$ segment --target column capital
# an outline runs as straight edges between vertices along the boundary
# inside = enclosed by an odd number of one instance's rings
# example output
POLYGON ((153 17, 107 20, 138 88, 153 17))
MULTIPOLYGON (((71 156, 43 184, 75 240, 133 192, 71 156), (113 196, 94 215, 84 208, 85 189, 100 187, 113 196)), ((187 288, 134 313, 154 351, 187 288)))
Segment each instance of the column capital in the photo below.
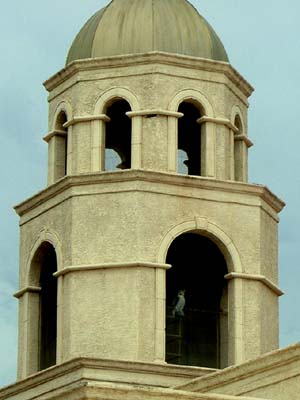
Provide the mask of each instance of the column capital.
POLYGON ((67 136, 67 132, 66 131, 58 130, 54 130, 49 132, 43 137, 43 140, 48 143, 51 139, 52 137, 56 136, 65 137, 67 136))
POLYGON ((218 118, 206 116, 202 116, 201 118, 197 119, 197 123, 201 124, 204 123, 209 122, 220 125, 224 125, 228 127, 230 129, 235 132, 238 132, 238 128, 228 119, 222 118, 218 118))
POLYGON ((25 293, 39 293, 41 291, 41 287, 35 286, 28 286, 26 287, 25 287, 16 292, 13 296, 18 299, 22 297, 25 293))
POLYGON ((130 118, 140 116, 148 117, 160 115, 162 116, 166 116, 178 118, 180 118, 185 114, 178 112, 160 109, 145 109, 147 110, 132 111, 126 112, 126 115, 130 118))
POLYGON ((110 119, 106 114, 99 114, 97 115, 91 115, 79 116, 75 117, 68 121, 62 126, 66 128, 67 128, 78 123, 85 122, 89 122, 97 120, 101 120, 109 123, 110 119))

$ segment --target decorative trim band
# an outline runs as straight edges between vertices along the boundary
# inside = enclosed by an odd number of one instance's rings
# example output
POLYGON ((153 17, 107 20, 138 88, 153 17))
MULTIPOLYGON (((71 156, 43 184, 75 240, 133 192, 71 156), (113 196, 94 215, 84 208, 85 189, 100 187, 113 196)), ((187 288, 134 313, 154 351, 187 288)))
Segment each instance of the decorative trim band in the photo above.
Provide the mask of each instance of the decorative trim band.
POLYGON ((205 116, 200 117, 202 118, 197 119, 197 123, 201 124, 204 123, 209 122, 214 123, 220 125, 224 125, 228 127, 230 129, 235 132, 239 132, 238 131, 237 127, 233 124, 232 124, 230 120, 222 118, 217 118, 205 116))
POLYGON ((250 274, 242 273, 237 273, 233 272, 226 275, 225 274, 225 279, 229 280, 234 279, 243 279, 250 280, 259 281, 264 284, 270 289, 278 296, 280 296, 284 294, 284 292, 276 285, 263 275, 250 274))
POLYGON ((32 286, 28 286, 24 288, 23 288, 16 292, 13 296, 18 299, 18 298, 22 297, 25 293, 37 293, 41 291, 41 287, 32 286))
POLYGON ((122 262, 118 263, 111 263, 95 264, 81 265, 69 266, 62 269, 54 273, 53 276, 58 277, 66 274, 72 272, 86 271, 95 270, 105 269, 120 268, 124 269, 125 268, 135 268, 139 267, 148 268, 152 268, 167 269, 171 268, 171 264, 163 264, 148 262, 122 262))
POLYGON ((172 117, 181 118, 184 114, 180 112, 169 111, 169 110, 156 109, 150 110, 152 109, 146 109, 148 110, 132 111, 126 112, 126 115, 130 118, 137 116, 141 116, 148 117, 160 115, 164 116, 168 116, 172 117))
POLYGON ((76 124, 82 122, 89 122, 97 120, 101 120, 105 122, 109 122, 110 120, 110 118, 105 114, 101 114, 97 115, 93 115, 81 116, 75 117, 63 124, 63 127, 68 128, 68 127, 76 124))
POLYGON ((43 138, 44 141, 48 143, 52 137, 57 136, 65 137, 67 136, 67 132, 65 131, 57 130, 53 130, 46 134, 43 138))
POLYGON ((253 142, 245 135, 244 134, 240 134, 238 135, 234 135, 234 140, 237 141, 243 141, 247 146, 249 148, 253 146, 253 142))

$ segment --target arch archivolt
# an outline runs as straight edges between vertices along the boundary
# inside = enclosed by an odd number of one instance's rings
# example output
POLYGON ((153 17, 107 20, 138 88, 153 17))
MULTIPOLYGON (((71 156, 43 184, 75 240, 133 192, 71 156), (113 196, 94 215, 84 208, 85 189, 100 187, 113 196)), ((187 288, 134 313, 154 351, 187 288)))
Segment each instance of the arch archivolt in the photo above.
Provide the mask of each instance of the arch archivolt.
POLYGON ((51 229, 43 229, 39 234, 36 240, 30 250, 29 255, 27 260, 26 269, 25 285, 28 286, 32 285, 31 281, 35 271, 32 271, 32 262, 38 250, 43 243, 47 242, 51 244, 55 250, 57 259, 57 269, 58 271, 63 268, 62 246, 59 237, 55 231, 51 229))
POLYGON ((238 116, 241 122, 241 130, 242 130, 241 134, 245 134, 245 125, 242 113, 240 107, 237 105, 236 105, 232 108, 231 115, 231 119, 230 119, 232 124, 235 125, 235 120, 237 116, 238 116))
POLYGON ((65 100, 62 100, 58 105, 54 113, 53 119, 52 122, 52 131, 55 131, 56 127, 56 122, 60 113, 63 112, 65 113, 68 121, 72 119, 73 117, 73 111, 71 106, 69 102, 65 100))
POLYGON ((173 112, 177 112, 180 104, 183 102, 188 100, 191 101, 191 100, 198 104, 202 107, 202 112, 204 112, 204 115, 208 117, 214 117, 214 113, 213 108, 210 102, 206 96, 201 92, 197 90, 191 89, 186 89, 177 93, 172 99, 169 103, 169 107, 168 105, 169 110, 173 112))
POLYGON ((228 267, 228 272, 243 272, 243 269, 239 254, 230 237, 218 226, 214 223, 210 222, 207 218, 196 217, 193 219, 187 220, 172 227, 165 235, 161 242, 158 254, 158 263, 165 263, 166 261, 167 253, 170 246, 174 239, 180 235, 185 233, 192 232, 198 233, 209 238, 217 244, 224 256, 228 267))
POLYGON ((138 111, 139 109, 139 103, 137 98, 135 94, 131 91, 125 88, 121 87, 113 87, 101 94, 96 103, 94 109, 94 115, 103 114, 105 113, 105 109, 109 103, 113 101, 115 99, 122 99, 126 100, 129 104, 131 108, 131 111, 138 111))

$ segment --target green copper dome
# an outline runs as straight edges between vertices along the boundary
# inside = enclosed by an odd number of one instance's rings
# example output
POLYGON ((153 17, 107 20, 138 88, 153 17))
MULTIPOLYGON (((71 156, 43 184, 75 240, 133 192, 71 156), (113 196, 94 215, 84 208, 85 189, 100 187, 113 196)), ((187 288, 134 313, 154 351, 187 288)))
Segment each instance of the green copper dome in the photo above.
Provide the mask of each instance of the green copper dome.
POLYGON ((167 52, 228 62, 228 57, 222 43, 212 28, 188 1, 184 0, 112 0, 109 4, 91 17, 83 27, 75 39, 69 51, 66 64, 79 59, 102 57, 129 54, 135 54, 156 51, 167 52))

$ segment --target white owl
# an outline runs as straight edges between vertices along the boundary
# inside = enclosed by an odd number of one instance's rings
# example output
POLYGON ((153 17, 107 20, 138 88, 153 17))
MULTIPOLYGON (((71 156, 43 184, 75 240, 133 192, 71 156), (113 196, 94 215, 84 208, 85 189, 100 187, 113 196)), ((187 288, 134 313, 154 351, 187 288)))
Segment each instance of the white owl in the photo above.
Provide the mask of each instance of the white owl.
POLYGON ((185 299, 184 294, 185 296, 185 290, 179 290, 176 298, 173 303, 174 307, 172 311, 172 313, 173 317, 178 316, 184 316, 184 310, 183 312, 185 305, 185 299))

